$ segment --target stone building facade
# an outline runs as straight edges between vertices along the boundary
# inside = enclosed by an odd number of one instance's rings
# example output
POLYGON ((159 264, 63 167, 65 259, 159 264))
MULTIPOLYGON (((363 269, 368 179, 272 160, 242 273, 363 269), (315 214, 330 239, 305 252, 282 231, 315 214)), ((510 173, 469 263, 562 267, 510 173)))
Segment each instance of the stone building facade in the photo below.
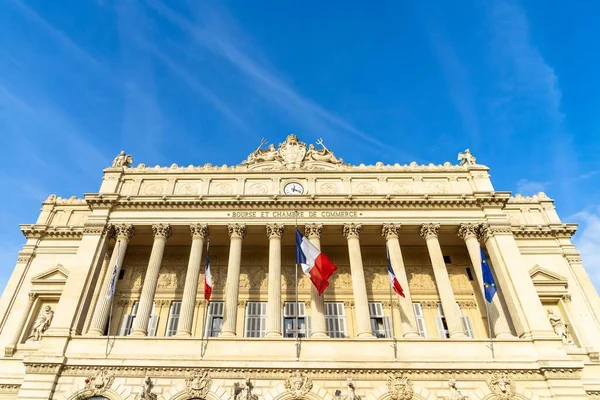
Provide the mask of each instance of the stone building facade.
POLYGON ((0 344, 5 351, 0 363, 0 399, 243 400, 584 399, 600 394, 600 300, 571 240, 577 225, 562 222, 546 194, 527 197, 494 190, 486 167, 468 151, 459 155, 460 164, 426 165, 347 165, 320 142, 308 146, 291 134, 280 145, 261 146, 238 166, 134 166, 132 157, 122 152, 105 171, 99 191, 76 198, 47 197, 36 223, 21 226, 26 239, 0 302, 0 344), (338 267, 322 297, 295 264, 295 226, 338 267), (481 249, 491 266, 498 291, 489 304, 482 294, 481 249), (214 289, 209 303, 204 300, 204 275, 208 244, 214 289), (386 255, 404 291, 404 298, 391 292, 386 255), (113 272, 116 283, 113 296, 108 295, 113 272))

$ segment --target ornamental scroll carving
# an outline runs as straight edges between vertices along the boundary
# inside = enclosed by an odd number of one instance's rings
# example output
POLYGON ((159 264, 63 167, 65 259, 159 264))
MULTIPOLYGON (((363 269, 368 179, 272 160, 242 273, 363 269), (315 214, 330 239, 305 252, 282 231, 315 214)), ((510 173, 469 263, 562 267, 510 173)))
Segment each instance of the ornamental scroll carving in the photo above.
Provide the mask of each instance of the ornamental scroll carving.
POLYGON ((357 238, 359 237, 362 226, 361 224, 349 223, 343 225, 343 234, 347 239, 352 238, 357 238))
POLYGON ((423 224, 420 229, 420 235, 423 239, 427 239, 431 237, 437 237, 439 236, 440 224, 434 223, 426 223, 428 224, 423 224))
POLYGON ((388 377, 388 382, 387 384, 390 398, 393 400, 411 400, 413 396, 414 392, 413 385, 409 378, 399 374, 388 377))
POLYGON ((88 377, 85 381, 85 390, 93 396, 100 395, 110 388, 114 380, 114 374, 104 369, 100 369, 94 374, 88 377))
POLYGON ((185 384, 185 389, 190 396, 196 398, 205 398, 209 391, 213 381, 209 377, 207 371, 199 371, 191 373, 186 379, 185 384))
POLYGON ((487 378, 487 382, 490 389, 495 396, 495 399, 500 400, 511 400, 515 398, 516 390, 514 381, 506 374, 495 373, 487 378))
POLYGON ((286 379, 285 384, 285 389, 291 394, 293 399, 300 399, 308 393, 312 389, 313 385, 312 381, 309 377, 304 376, 298 371, 293 374, 286 379))

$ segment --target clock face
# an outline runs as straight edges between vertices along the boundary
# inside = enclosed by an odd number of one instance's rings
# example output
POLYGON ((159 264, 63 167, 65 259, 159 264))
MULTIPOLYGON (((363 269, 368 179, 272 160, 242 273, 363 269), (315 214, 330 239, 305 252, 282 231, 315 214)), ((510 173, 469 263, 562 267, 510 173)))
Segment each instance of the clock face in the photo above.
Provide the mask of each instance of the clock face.
POLYGON ((286 184, 284 187, 284 193, 288 195, 300 195, 304 193, 304 189, 302 185, 298 183, 294 182, 293 182, 286 184))

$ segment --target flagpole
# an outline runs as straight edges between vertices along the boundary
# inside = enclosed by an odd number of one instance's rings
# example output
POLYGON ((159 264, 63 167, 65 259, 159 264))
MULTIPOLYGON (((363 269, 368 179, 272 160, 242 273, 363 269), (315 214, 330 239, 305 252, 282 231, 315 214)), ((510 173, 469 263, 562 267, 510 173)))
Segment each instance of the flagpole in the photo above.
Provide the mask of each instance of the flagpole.
MULTIPOLYGON (((391 284, 388 285, 389 289, 390 304, 391 310, 391 330, 393 340, 394 356, 394 362, 397 362, 397 343, 395 335, 394 320, 394 309, 393 300, 392 289, 391 284)), ((387 242, 386 245, 386 250, 388 258, 388 262, 392 262, 389 259, 389 251, 387 247, 387 242)))
POLYGON ((484 294, 484 300, 487 317, 488 332, 489 332, 490 343, 489 348, 491 349, 492 355, 493 360, 495 360, 495 355, 493 342, 493 338, 491 326, 490 319, 489 309, 487 299, 485 299, 485 292, 484 294))
MULTIPOLYGON (((205 297, 203 315, 202 333, 201 336, 201 359, 202 361, 206 348, 205 338, 206 322, 206 315, 208 306, 210 302, 210 297, 207 301, 206 299, 206 292, 204 295, 205 297)), ((207 257, 209 257, 209 252, 210 242, 208 238, 207 239, 207 257)), ((206 280, 206 265, 205 267, 205 282, 206 280)), ((212 278, 212 273, 211 275, 211 280, 212 278)))
MULTIPOLYGON (((110 301, 109 312, 108 328, 107 335, 107 341, 106 346, 105 357, 108 357, 109 351, 110 334, 111 330, 112 314, 113 309, 114 291, 110 285, 111 280, 112 282, 112 277, 113 273, 111 272, 109 283, 109 289, 112 292, 110 301)), ((117 267, 118 259, 119 261, 120 243, 120 239, 117 242, 117 248, 116 255, 115 266, 113 266, 113 270, 117 267)), ((116 279, 114 284, 116 288, 116 279)))
MULTIPOLYGON (((296 361, 299 361, 300 353, 300 349, 299 326, 299 306, 298 302, 299 298, 298 291, 298 257, 296 253, 295 272, 296 278, 295 293, 296 297, 295 312, 296 327, 295 332, 296 342, 295 347, 296 345, 296 361)), ((298 230, 298 211, 295 211, 295 229, 298 230)), ((296 232, 293 233, 296 235, 296 232)), ((296 248, 296 252, 298 251, 296 248)))

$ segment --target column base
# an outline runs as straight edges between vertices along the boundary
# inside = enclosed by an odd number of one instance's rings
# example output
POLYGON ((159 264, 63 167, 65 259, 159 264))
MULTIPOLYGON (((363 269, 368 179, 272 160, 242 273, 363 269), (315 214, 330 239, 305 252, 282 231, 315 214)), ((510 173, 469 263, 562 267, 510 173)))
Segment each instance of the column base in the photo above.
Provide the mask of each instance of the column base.
POLYGON ((325 331, 314 331, 316 332, 312 332, 311 337, 312 338, 329 338, 329 337, 325 331))
POLYGON ((278 331, 270 331, 265 334, 265 337, 272 338, 280 338, 282 337, 282 333, 278 331))
POLYGON ((177 331, 175 335, 173 336, 178 337, 191 337, 191 331, 177 331))
POLYGON ((423 339, 423 337, 417 333, 415 332, 408 332, 402 336, 405 338, 410 339, 423 339))
POLYGON ((463 332, 453 332, 455 333, 450 333, 450 338, 454 339, 457 338, 468 338, 468 336, 463 332))
POLYGON ((103 331, 98 329, 92 328, 90 329, 89 329, 85 336, 94 337, 98 337, 103 336, 103 331))
POLYGON ((362 332, 357 335, 357 338, 364 339, 372 339, 376 337, 370 332, 362 332))
POLYGON ((502 339, 515 338, 515 336, 511 334, 513 333, 507 332, 500 332, 502 333, 498 333, 495 337, 497 339, 502 339))
POLYGON ((147 332, 144 330, 135 330, 131 332, 129 336, 136 337, 143 337, 147 336, 147 332))
POLYGON ((232 331, 222 331, 219 335, 219 337, 231 338, 236 337, 236 333, 232 331))

